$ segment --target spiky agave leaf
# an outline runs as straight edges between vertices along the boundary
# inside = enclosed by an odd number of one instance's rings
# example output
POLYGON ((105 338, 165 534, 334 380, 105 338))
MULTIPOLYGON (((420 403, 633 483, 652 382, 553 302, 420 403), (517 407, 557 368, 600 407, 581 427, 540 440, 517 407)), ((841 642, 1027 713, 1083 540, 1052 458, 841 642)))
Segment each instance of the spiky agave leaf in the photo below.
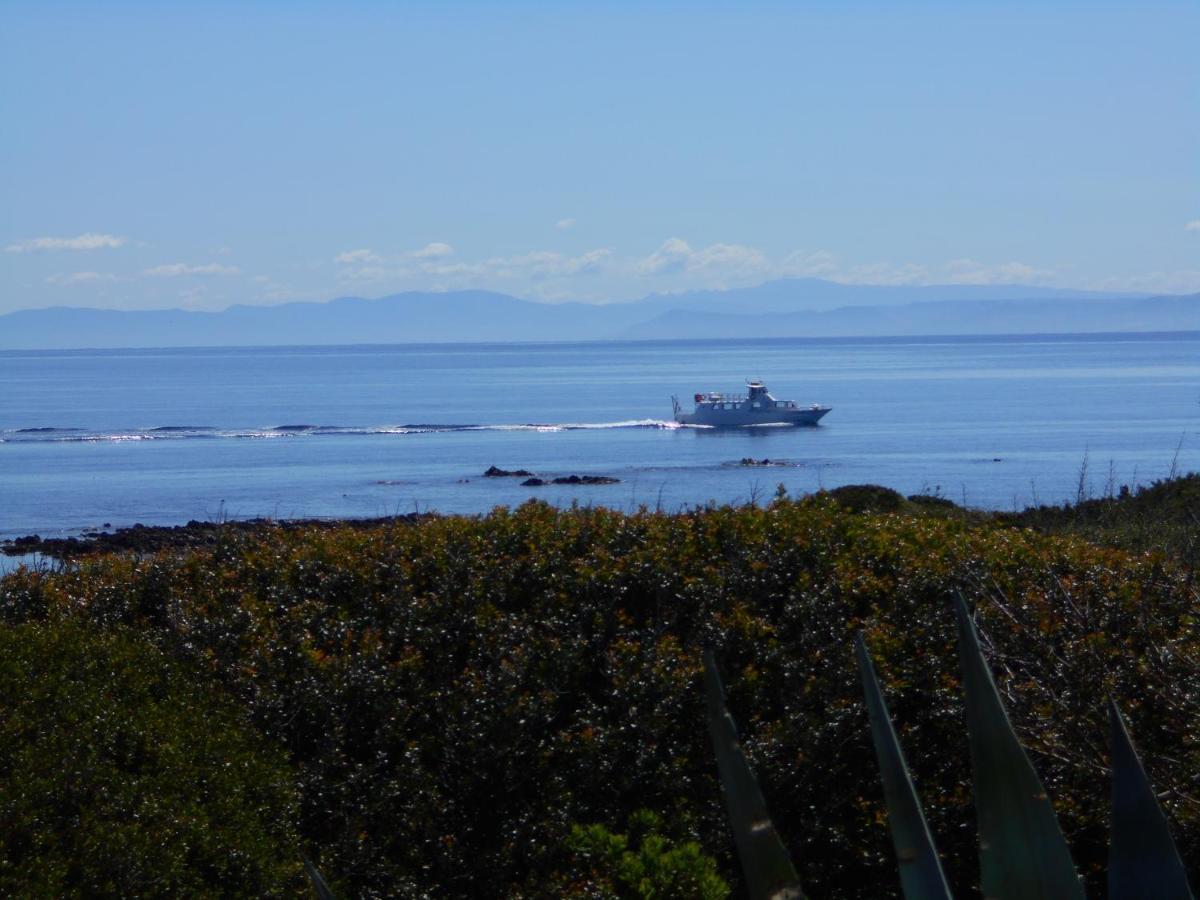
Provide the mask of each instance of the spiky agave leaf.
POLYGON ((749 896, 753 900, 800 900, 804 897, 795 868, 773 825, 757 780, 738 742, 735 724, 726 707, 725 694, 712 652, 706 650, 704 654, 705 681, 708 711, 708 724, 726 804, 749 896))
POLYGON ((1167 819, 1161 809, 1131 740, 1123 718, 1116 704, 1110 699, 1109 705, 1112 781, 1111 839, 1108 870, 1109 900, 1192 900, 1193 895, 1188 885, 1185 870, 1169 830, 1167 819))
POLYGON ((860 632, 856 638, 856 649, 873 739, 883 784, 890 830, 898 862, 903 893, 906 900, 951 900, 952 895, 948 886, 901 748, 895 732, 865 643, 860 632))
POLYGON ((304 866, 313 888, 317 900, 335 900, 334 895, 323 878, 313 864, 306 857, 303 861, 304 866))
POLYGON ((980 839, 981 890, 984 897, 1000 900, 1083 900, 1083 890, 1055 814, 1042 785, 1010 723, 989 668, 981 652, 975 627, 961 594, 956 594, 959 645, 973 773, 973 787, 980 839))

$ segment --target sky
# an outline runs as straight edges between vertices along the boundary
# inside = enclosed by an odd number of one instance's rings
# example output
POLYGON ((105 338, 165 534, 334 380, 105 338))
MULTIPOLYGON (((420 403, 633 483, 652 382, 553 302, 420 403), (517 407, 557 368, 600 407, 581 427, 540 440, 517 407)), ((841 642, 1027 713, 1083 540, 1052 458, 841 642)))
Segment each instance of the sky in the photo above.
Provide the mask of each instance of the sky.
POLYGON ((70 3, 5 1, 0 18, 0 312, 50 306, 207 309, 420 290, 490 289, 541 301, 614 302, 662 292, 743 286, 784 277, 818 277, 853 283, 1019 283, 1140 292, 1200 292, 1200 2, 608 3, 70 3))

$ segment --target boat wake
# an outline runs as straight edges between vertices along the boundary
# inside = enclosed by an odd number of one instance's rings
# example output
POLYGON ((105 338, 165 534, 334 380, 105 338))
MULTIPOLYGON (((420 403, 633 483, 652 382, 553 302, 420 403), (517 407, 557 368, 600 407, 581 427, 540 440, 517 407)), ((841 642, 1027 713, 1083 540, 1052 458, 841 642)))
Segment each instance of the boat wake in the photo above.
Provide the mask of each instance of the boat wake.
POLYGON ((0 431, 0 443, 83 443, 239 439, 261 440, 348 436, 396 436, 464 432, 522 432, 545 433, 623 429, 674 430, 693 427, 657 419, 639 419, 613 422, 585 423, 446 424, 442 423, 423 423, 370 426, 347 426, 308 424, 286 424, 255 428, 223 428, 205 425, 167 425, 106 431, 69 427, 40 426, 0 431))

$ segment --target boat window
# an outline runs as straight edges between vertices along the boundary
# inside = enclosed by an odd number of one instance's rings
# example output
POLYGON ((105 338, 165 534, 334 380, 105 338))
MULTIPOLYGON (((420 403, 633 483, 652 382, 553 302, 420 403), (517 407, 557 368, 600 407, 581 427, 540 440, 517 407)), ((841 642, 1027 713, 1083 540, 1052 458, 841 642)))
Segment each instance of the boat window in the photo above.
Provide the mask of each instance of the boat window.
POLYGON ((761 404, 757 401, 756 401, 752 404, 753 408, 757 409, 761 407, 761 404))

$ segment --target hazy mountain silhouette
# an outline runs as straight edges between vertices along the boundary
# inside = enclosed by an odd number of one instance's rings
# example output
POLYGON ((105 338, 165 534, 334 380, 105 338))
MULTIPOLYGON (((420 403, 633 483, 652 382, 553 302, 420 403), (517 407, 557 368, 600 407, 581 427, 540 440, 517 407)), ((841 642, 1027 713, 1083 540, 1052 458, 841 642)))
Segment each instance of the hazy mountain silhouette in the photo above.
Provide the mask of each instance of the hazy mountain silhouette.
POLYGON ((217 313, 176 310, 123 311, 60 307, 20 311, 0 316, 0 349, 40 349, 389 343, 812 336, 1034 333, 1200 330, 1200 295, 1152 297, 1019 286, 892 286, 846 285, 814 279, 774 281, 750 288, 650 296, 635 302, 604 305, 536 303, 489 291, 409 292, 376 299, 346 297, 323 303, 291 303, 274 306, 234 306, 217 313))
POLYGON ((1020 285, 868 285, 846 284, 813 278, 775 280, 751 287, 722 290, 694 291, 677 294, 654 294, 638 302, 650 307, 682 308, 723 313, 740 312, 779 313, 827 310, 849 306, 892 306, 923 302, 948 301, 1057 299, 1131 299, 1145 294, 1099 292, 1020 285))
POLYGON ((1116 300, 1017 300, 939 301, 890 306, 858 306, 811 312, 734 314, 676 309, 629 327, 616 336, 623 339, 742 337, 845 337, 908 336, 1200 331, 1200 294, 1116 300))

